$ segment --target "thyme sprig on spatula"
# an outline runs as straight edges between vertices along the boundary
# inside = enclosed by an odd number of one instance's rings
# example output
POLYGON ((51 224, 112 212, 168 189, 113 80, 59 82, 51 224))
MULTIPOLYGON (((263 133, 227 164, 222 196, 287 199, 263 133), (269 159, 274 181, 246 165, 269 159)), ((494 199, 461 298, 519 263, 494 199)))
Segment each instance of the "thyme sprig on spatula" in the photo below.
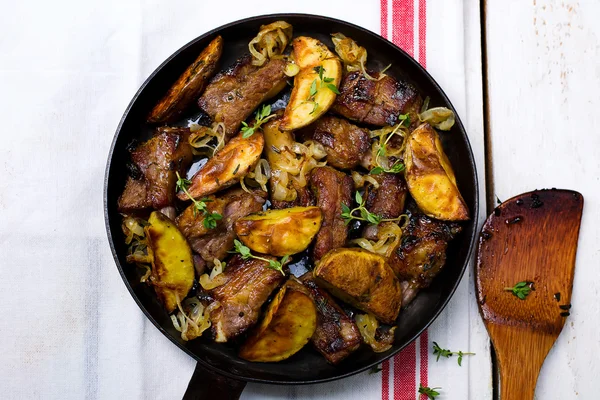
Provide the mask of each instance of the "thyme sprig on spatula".
POLYGON ((508 287, 504 288, 504 291, 510 291, 510 292, 521 300, 525 300, 525 299, 530 293, 533 289, 533 282, 529 281, 521 281, 516 284, 512 287, 508 287))

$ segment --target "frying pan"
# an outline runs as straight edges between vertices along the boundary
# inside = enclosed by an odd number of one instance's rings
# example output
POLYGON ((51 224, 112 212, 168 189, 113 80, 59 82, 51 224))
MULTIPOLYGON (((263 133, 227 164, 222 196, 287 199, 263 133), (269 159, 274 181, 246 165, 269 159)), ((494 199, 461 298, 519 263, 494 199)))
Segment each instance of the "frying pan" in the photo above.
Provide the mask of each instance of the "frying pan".
MULTIPOLYGON (((317 38, 333 49, 330 33, 341 32, 355 40, 368 51, 369 68, 380 70, 391 63, 388 74, 397 78, 404 77, 413 83, 423 96, 430 96, 432 106, 444 106, 456 111, 438 84, 417 62, 401 49, 374 33, 353 24, 327 17, 303 14, 273 14, 240 20, 215 29, 193 40, 178 50, 154 71, 140 88, 125 111, 116 131, 108 157, 104 186, 104 212, 108 238, 117 267, 127 288, 148 319, 169 339, 199 363, 184 398, 202 398, 203 394, 215 398, 236 398, 247 381, 274 384, 309 384, 325 382, 350 376, 372 367, 393 356, 418 337, 437 317, 451 298, 467 266, 476 238, 476 217, 478 213, 478 187, 475 163, 466 133, 458 115, 452 131, 440 134, 443 146, 454 168, 459 188, 474 218, 463 225, 463 232, 449 245, 446 266, 429 288, 420 292, 412 303, 401 312, 397 325, 395 343, 389 351, 375 354, 365 345, 336 367, 328 364, 324 358, 308 345, 288 360, 276 363, 251 363, 238 358, 234 347, 226 344, 216 344, 207 339, 201 338, 188 342, 183 341, 173 327, 169 316, 157 300, 152 288, 139 282, 140 269, 126 263, 127 248, 120 228, 121 217, 117 210, 117 200, 125 185, 129 155, 127 148, 134 140, 142 141, 150 137, 152 130, 144 121, 148 112, 183 71, 217 34, 224 38, 224 50, 221 62, 221 69, 230 65, 239 57, 248 52, 247 45, 259 30, 259 26, 283 19, 293 25, 294 36, 307 35, 317 38)), ((191 118, 196 110, 190 110, 191 118)))

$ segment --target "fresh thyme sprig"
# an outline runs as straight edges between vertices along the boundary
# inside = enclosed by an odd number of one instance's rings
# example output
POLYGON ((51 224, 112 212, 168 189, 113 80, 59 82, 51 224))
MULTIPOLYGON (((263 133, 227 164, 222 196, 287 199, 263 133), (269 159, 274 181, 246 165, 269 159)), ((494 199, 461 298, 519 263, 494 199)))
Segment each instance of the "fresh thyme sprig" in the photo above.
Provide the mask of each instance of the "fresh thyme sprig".
POLYGON ((527 281, 521 281, 516 284, 516 285, 512 287, 508 287, 504 288, 504 291, 508 291, 512 292, 515 296, 522 300, 526 300, 525 299, 530 293, 532 289, 533 291, 533 283, 535 282, 527 281))
POLYGON ((375 162, 376 166, 372 168, 369 174, 374 175, 384 173, 394 173, 392 174, 403 172, 406 166, 400 161, 396 161, 391 167, 387 168, 380 163, 380 157, 384 157, 387 156, 387 145, 389 141, 398 131, 402 127, 406 127, 410 125, 410 116, 407 114, 400 114, 398 118, 401 122, 388 134, 385 140, 383 140, 383 136, 385 136, 385 134, 380 137, 380 146, 376 153, 375 162))
POLYGON ((424 386, 420 383, 418 391, 419 394, 423 394, 427 396, 429 398, 427 399, 435 400, 436 397, 440 395, 441 394, 437 391, 441 389, 442 388, 438 387, 431 388, 424 386))
POLYGON ((454 355, 458 355, 458 365, 462 367, 462 362, 463 356, 468 355, 475 355, 475 353, 458 351, 459 352, 453 352, 448 349, 444 349, 440 347, 439 346, 436 342, 433 342, 433 355, 437 355, 436 362, 439 361, 440 357, 444 357, 448 358, 454 355))
POLYGON ((305 101, 309 103, 313 103, 313 110, 309 113, 312 114, 318 109, 319 105, 314 98, 318 91, 318 89, 324 86, 330 90, 334 93, 339 95, 340 93, 337 87, 333 84, 334 78, 324 76, 325 69, 320 65, 314 68, 314 70, 318 75, 318 79, 314 79, 311 84, 309 91, 309 95, 305 101))
POLYGON ((257 130, 261 128, 261 125, 270 119, 276 116, 276 114, 271 114, 271 109, 270 105, 264 105, 256 112, 255 121, 253 126, 249 126, 246 122, 242 122, 242 126, 241 130, 242 132, 242 136, 244 139, 248 138, 254 134, 257 130))
POLYGON ((178 171, 176 173, 177 178, 176 187, 177 189, 183 191, 194 204, 193 214, 196 218, 197 212, 201 212, 204 217, 203 222, 203 226, 207 229, 213 229, 217 227, 217 221, 222 219, 222 215, 218 213, 214 212, 209 212, 206 203, 212 201, 206 198, 199 200, 193 198, 187 189, 191 185, 191 181, 187 179, 181 177, 178 171))
POLYGON ((397 218, 391 219, 386 219, 376 214, 372 213, 366 209, 365 205, 366 203, 366 199, 363 199, 362 195, 357 191, 355 194, 355 201, 359 206, 351 210, 348 206, 343 203, 341 203, 342 212, 341 216, 347 226, 353 219, 358 220, 366 221, 372 224, 378 225, 380 222, 389 221, 397 221, 404 216, 401 216, 397 218), (355 212, 359 212, 361 216, 354 215, 355 212))
POLYGON ((258 256, 253 255, 250 249, 238 240, 236 238, 234 241, 235 251, 234 249, 233 253, 237 253, 245 260, 252 258, 264 261, 268 263, 268 267, 278 271, 285 275, 285 272, 283 271, 283 267, 290 257, 287 255, 283 256, 280 261, 274 260, 269 259, 258 256))

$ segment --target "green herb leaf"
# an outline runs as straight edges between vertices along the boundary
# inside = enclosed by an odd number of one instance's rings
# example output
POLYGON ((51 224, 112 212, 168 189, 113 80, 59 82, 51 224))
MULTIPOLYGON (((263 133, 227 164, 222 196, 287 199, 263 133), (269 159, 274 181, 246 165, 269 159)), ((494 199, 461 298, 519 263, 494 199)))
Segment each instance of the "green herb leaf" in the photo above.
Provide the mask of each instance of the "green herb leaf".
POLYGON ((312 102, 314 103, 313 108, 311 112, 308 114, 312 114, 316 112, 319 106, 320 105, 316 102, 312 102))
POLYGON ((346 204, 342 203, 341 204, 342 212, 348 214, 350 213, 350 209, 346 204))
POLYGON ((329 77, 325 77, 324 79, 323 77, 323 82, 328 83, 333 82, 334 80, 334 78, 329 77))
POLYGON ((330 83, 327 83, 326 86, 327 88, 336 94, 338 94, 339 95, 340 93, 337 87, 334 85, 330 83))
POLYGON ((261 120, 267 117, 271 114, 271 106, 269 105, 263 105, 263 106, 259 111, 257 117, 257 119, 261 120))
POLYGON ((245 140, 254 134, 256 130, 260 129, 261 125, 267 121, 275 116, 275 114, 271 114, 271 105, 264 105, 258 109, 255 115, 255 123, 251 128, 246 122, 242 122, 243 127, 241 128, 242 136, 245 140))
POLYGON ((247 127, 242 127, 241 132, 242 130, 242 136, 245 140, 246 139, 250 137, 254 134, 255 130, 254 127, 250 127, 246 126, 247 127))
POLYGON ((429 400, 435 400, 436 397, 440 395, 441 394, 437 391, 441 389, 442 388, 438 387, 430 388, 425 386, 425 387, 420 383, 418 391, 419 394, 423 394, 427 396, 429 400))
POLYGON ((380 174, 384 172, 384 169, 381 167, 380 166, 373 168, 369 173, 369 174, 374 175, 380 174))
POLYGON ((233 252, 239 253, 243 259, 248 259, 251 255, 250 249, 241 243, 239 240, 235 239, 234 242, 235 251, 233 252))
POLYGON ((526 300, 525 299, 530 293, 533 290, 533 286, 534 282, 530 281, 521 281, 516 284, 516 285, 512 287, 508 287, 504 288, 505 291, 509 291, 511 292, 517 297, 522 300, 526 300))
POLYGON ((462 360, 465 355, 475 355, 475 353, 458 351, 459 352, 453 352, 448 349, 444 349, 439 346, 437 342, 433 342, 433 354, 437 356, 436 361, 436 362, 439 361, 440 357, 450 358, 451 356, 456 355, 458 356, 458 365, 462 367, 462 360))
POLYGON ((405 169, 405 165, 402 162, 398 161, 386 172, 393 173, 397 173, 401 172, 405 169))
POLYGON ((325 69, 320 65, 312 69, 319 75, 319 79, 322 80, 323 80, 323 74, 325 71, 325 69))
POLYGON ((175 172, 178 179, 177 178, 176 187, 179 192, 179 190, 183 191, 183 190, 188 188, 191 184, 191 181, 180 176, 179 172, 175 172))
POLYGON ((355 200, 359 205, 362 204, 363 200, 362 196, 358 190, 355 194, 355 200))
POLYGON ((234 242, 234 251, 231 253, 237 253, 245 260, 252 258, 260 260, 267 262, 269 268, 274 269, 280 272, 284 275, 283 266, 289 259, 289 255, 285 255, 280 261, 269 259, 262 257, 253 255, 250 249, 241 243, 239 240, 235 239, 234 242))
POLYGON ((310 97, 311 98, 315 96, 317 92, 317 81, 315 78, 311 84, 309 93, 310 97))

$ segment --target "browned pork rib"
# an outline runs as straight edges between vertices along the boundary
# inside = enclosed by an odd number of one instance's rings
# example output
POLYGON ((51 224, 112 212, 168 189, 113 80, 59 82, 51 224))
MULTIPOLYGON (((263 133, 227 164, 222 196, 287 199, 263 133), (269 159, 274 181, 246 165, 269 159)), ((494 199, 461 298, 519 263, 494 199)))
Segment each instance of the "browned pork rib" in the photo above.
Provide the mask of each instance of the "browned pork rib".
POLYGON ((279 93, 286 85, 286 77, 284 73, 286 62, 282 59, 271 59, 261 67, 253 66, 251 55, 246 55, 240 59, 231 67, 215 76, 211 81, 198 101, 198 106, 216 122, 224 122, 227 140, 237 133, 242 121, 246 120, 260 104, 279 93))
POLYGON ((214 300, 219 302, 220 306, 213 310, 210 314, 212 325, 212 331, 216 342, 225 342, 241 334, 257 322, 261 308, 272 292, 284 281, 285 277, 278 271, 267 267, 268 263, 264 261, 255 259, 242 260, 240 256, 236 255, 227 263, 227 267, 224 273, 226 283, 210 291, 210 295, 214 300))
MULTIPOLYGON (((334 112, 353 121, 378 126, 392 126, 398 123, 398 115, 403 114, 409 114, 410 121, 419 121, 417 116, 422 104, 422 99, 414 86, 403 80, 398 81, 390 76, 386 76, 379 81, 369 80, 359 70, 345 75, 339 89, 341 94, 337 96, 336 100, 332 108, 334 112)), ((379 77, 378 73, 370 73, 373 77, 379 77)))
POLYGON ((318 167, 311 172, 310 185, 316 199, 316 205, 320 207, 323 213, 323 221, 320 229, 316 237, 313 252, 313 257, 316 262, 330 250, 344 246, 348 232, 347 227, 341 217, 342 211, 341 205, 342 203, 350 207, 353 187, 353 182, 352 178, 341 172, 329 167, 318 167))
POLYGON ((233 188, 218 196, 209 196, 208 199, 213 201, 207 202, 207 208, 210 213, 216 212, 224 217, 217 222, 217 227, 213 229, 204 228, 202 213, 198 212, 194 215, 194 205, 189 205, 176 219, 176 223, 190 244, 191 248, 201 256, 204 261, 211 262, 216 258, 222 260, 233 247, 236 236, 233 227, 234 223, 240 218, 249 214, 261 211, 268 194, 260 190, 256 190, 251 193, 246 192, 240 188, 233 188))
POLYGON ((132 166, 132 172, 126 183, 124 190, 118 201, 118 210, 122 213, 130 213, 150 208, 157 209, 173 205, 175 197, 176 172, 183 174, 192 161, 192 155, 191 146, 187 143, 190 132, 188 128, 176 128, 162 127, 157 129, 155 136, 137 147, 131 154, 132 166))
POLYGON ((311 339, 313 345, 331 364, 337 364, 353 352, 358 349, 362 341, 361 335, 353 319, 349 317, 326 291, 318 287, 312 277, 312 273, 308 272, 300 278, 303 283, 308 289, 311 296, 316 305, 317 311, 317 327, 311 339))
POLYGON ((404 228, 400 244, 396 251, 388 258, 388 263, 401 281, 407 281, 402 283, 403 291, 412 290, 416 295, 416 290, 428 287, 444 266, 446 259, 446 251, 449 243, 462 229, 459 224, 436 220, 418 212, 415 207, 411 206, 409 224, 404 228))
POLYGON ((370 148, 370 141, 369 132, 365 129, 360 128, 343 119, 328 115, 321 118, 308 127, 302 130, 302 134, 305 140, 311 139, 323 145, 327 153, 327 164, 342 169, 351 169, 359 165, 363 156, 370 148))
POLYGON ((385 174, 371 175, 379 182, 379 188, 375 189, 372 185, 368 185, 366 192, 366 207, 370 212, 387 219, 392 218, 396 218, 403 213, 408 189, 404 177, 400 174, 395 174, 383 173, 385 174))

